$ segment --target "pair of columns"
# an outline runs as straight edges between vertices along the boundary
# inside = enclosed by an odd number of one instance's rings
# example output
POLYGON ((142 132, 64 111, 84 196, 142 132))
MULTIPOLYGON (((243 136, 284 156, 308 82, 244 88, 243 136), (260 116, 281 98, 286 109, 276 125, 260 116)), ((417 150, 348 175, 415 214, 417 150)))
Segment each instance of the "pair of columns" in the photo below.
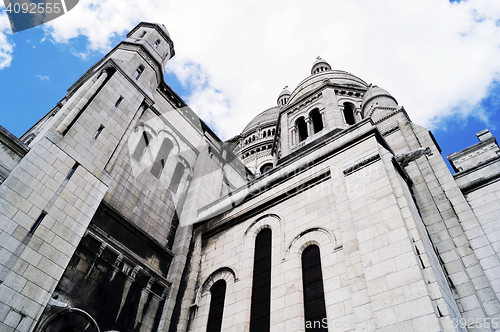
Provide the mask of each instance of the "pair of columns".
MULTIPOLYGON (((299 143, 299 134, 297 125, 295 125, 290 128, 290 135, 291 143, 290 141, 291 146, 294 146, 299 143)), ((304 118, 306 124, 307 132, 307 137, 309 137, 315 134, 313 126, 313 122, 309 116, 304 118)), ((326 127, 325 115, 323 110, 319 111, 319 112, 321 116, 321 120, 324 128, 326 127)))

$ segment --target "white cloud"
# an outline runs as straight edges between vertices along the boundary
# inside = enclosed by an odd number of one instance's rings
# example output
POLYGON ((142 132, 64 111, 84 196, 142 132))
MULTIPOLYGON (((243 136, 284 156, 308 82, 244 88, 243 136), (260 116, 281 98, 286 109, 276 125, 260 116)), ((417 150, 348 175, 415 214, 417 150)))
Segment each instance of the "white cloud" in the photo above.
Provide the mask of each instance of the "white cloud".
POLYGON ((44 75, 37 75, 35 76, 41 80, 42 81, 51 79, 49 78, 51 77, 44 75))
POLYGON ((442 0, 421 0, 412 2, 395 0, 372 1, 322 0, 305 5, 299 2, 283 1, 244 0, 236 2, 227 0, 214 1, 116 0, 81 0, 73 11, 49 23, 54 41, 63 42, 82 34, 89 38, 90 49, 104 52, 109 50, 111 36, 129 31, 140 20, 164 23, 172 34, 177 54, 166 66, 194 91, 186 100, 224 139, 239 133, 252 117, 275 104, 278 95, 285 84, 293 88, 308 75, 313 61, 318 54, 330 62, 333 68, 348 71, 391 92, 408 111, 415 122, 429 126, 437 119, 455 114, 468 115, 486 94, 492 81, 500 79, 500 0, 471 0, 454 3, 442 0))
POLYGON ((7 35, 11 33, 11 29, 9 21, 5 11, 0 10, 0 70, 6 67, 9 67, 12 60, 12 56, 14 44, 8 40, 7 35))

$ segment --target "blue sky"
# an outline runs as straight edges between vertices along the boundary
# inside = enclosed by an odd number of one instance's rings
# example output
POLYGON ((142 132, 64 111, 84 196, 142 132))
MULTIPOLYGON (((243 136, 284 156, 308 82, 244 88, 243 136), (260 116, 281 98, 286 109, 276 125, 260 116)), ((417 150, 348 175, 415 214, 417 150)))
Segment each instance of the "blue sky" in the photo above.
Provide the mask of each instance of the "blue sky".
POLYGON ((90 67, 123 38, 130 29, 142 20, 165 23, 175 43, 176 55, 168 65, 165 80, 224 140, 238 134, 253 116, 274 105, 283 85, 292 88, 308 75, 312 63, 318 54, 329 61, 333 68, 346 70, 391 92, 409 113, 414 122, 431 128, 445 155, 478 142, 475 133, 486 128, 500 138, 500 101, 500 7, 498 0, 471 0, 452 3, 442 0, 423 0, 417 4, 402 4, 395 0, 383 0, 374 5, 373 1, 365 0, 360 4, 342 0, 324 1, 325 13, 302 7, 299 3, 278 1, 273 5, 258 1, 244 1, 231 7, 223 0, 208 4, 191 0, 181 4, 167 1, 145 0, 142 7, 126 0, 82 0, 72 11, 44 26, 13 34, 6 28, 4 10, 0 6, 0 65, 1 125, 19 137, 65 96, 66 90, 90 67), (357 16, 356 25, 345 17, 357 16))

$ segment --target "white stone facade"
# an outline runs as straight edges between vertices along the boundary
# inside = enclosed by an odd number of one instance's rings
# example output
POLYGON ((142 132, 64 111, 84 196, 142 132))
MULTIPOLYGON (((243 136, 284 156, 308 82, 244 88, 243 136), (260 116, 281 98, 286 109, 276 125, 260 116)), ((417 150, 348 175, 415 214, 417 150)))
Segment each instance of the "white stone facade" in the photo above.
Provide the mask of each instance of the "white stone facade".
POLYGON ((261 113, 236 137, 223 143, 163 81, 164 67, 175 52, 168 31, 160 24, 142 23, 70 88, 66 97, 19 140, 0 126, 0 331, 44 332, 61 331, 291 331, 500 331, 500 147, 487 129, 477 134, 480 142, 448 157, 456 173, 449 172, 431 132, 411 122, 404 108, 386 91, 344 71, 333 70, 325 60, 318 58, 309 75, 291 92, 285 89, 278 97, 278 105, 261 113), (319 250, 313 283, 309 284, 304 253, 313 247, 319 250), (310 329, 309 311, 323 323, 316 329, 310 329), (264 246, 255 244, 264 230, 271 236, 264 246))

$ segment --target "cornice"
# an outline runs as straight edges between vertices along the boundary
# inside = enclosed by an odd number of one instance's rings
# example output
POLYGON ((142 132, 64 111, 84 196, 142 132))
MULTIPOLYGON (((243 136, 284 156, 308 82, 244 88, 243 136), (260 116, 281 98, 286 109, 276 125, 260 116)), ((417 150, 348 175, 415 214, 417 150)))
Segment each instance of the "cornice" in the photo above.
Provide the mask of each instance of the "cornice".
POLYGON ((160 28, 158 24, 147 22, 142 22, 135 27, 127 34, 127 38, 130 38, 134 32, 135 32, 142 27, 154 28, 167 42, 169 45, 170 52, 171 56, 171 58, 175 55, 174 44, 170 37, 160 28))

